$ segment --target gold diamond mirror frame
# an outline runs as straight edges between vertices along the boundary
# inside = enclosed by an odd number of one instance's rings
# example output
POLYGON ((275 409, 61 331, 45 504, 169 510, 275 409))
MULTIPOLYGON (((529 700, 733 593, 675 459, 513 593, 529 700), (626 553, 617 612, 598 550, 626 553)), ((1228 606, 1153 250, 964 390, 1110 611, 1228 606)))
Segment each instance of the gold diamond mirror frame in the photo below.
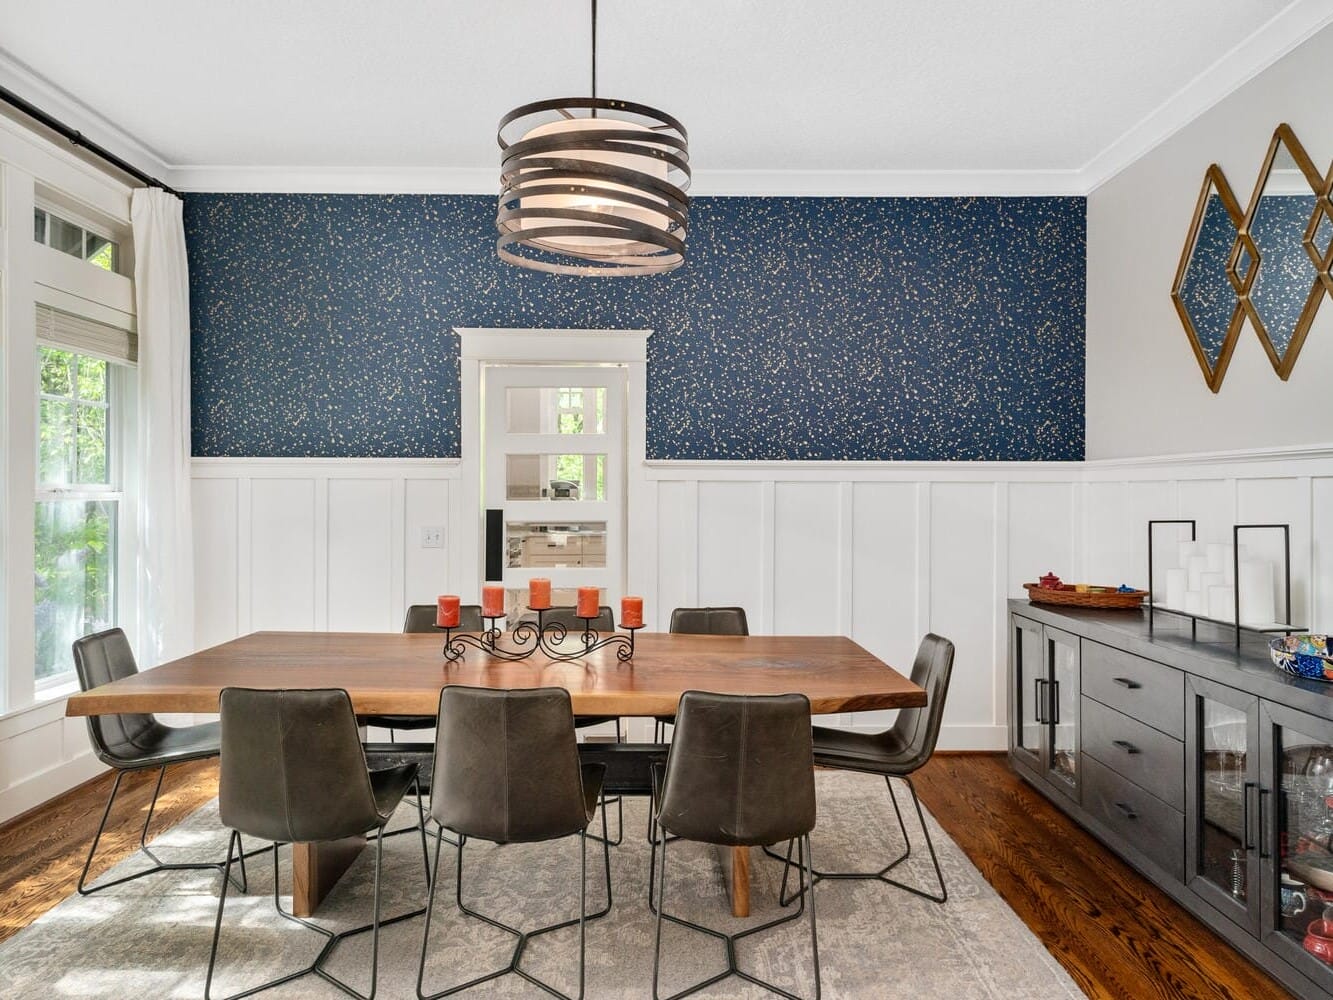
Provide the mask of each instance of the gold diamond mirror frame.
POLYGON ((1172 299, 1210 390, 1218 393, 1244 318, 1248 318, 1277 374, 1285 381, 1290 375, 1325 293, 1333 296, 1333 166, 1321 177, 1290 125, 1283 123, 1275 129, 1248 207, 1241 213, 1230 187, 1217 163, 1208 167, 1172 288, 1172 299), (1263 254, 1253 235, 1274 163, 1285 149, 1314 201, 1313 210, 1300 241, 1314 269, 1314 277, 1283 351, 1275 344, 1255 302, 1255 292, 1264 263, 1263 254), (1236 305, 1216 360, 1211 363, 1186 305, 1185 286, 1191 263, 1204 226, 1210 195, 1215 190, 1237 232, 1226 263, 1227 278, 1236 294, 1236 305))

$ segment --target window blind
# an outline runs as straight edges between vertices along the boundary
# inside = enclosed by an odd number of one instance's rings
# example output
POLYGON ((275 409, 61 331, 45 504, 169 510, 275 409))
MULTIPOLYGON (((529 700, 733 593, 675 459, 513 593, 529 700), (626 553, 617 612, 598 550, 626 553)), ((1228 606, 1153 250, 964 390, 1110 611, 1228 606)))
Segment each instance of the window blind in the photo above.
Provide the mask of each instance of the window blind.
POLYGON ((39 303, 36 308, 36 337, 40 342, 119 363, 138 363, 137 335, 116 327, 59 310, 39 303))

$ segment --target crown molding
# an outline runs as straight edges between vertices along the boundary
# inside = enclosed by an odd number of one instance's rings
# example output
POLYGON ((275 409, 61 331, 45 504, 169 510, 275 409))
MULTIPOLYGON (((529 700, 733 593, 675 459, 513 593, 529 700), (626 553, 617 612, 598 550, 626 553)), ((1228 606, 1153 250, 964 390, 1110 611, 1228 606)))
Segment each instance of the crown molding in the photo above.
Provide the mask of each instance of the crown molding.
POLYGON ((223 165, 189 166, 177 165, 169 169, 172 186, 186 192, 233 193, 407 194, 499 194, 499 166, 482 168, 407 167, 397 166, 335 167, 323 166, 235 166, 223 165))
POLYGON ((1084 194, 1089 194, 1144 156, 1325 27, 1333 23, 1333 5, 1326 0, 1297 0, 1222 56, 1079 169, 1084 194))
MULTIPOLYGON (((159 153, 87 105, 41 76, 4 49, 0 48, 0 84, 23 97, 38 107, 150 175, 166 179, 172 169, 159 153)), ((31 120, 7 107, 1 113, 28 126, 31 120)), ((99 168, 119 178, 125 176, 97 160, 99 168)))

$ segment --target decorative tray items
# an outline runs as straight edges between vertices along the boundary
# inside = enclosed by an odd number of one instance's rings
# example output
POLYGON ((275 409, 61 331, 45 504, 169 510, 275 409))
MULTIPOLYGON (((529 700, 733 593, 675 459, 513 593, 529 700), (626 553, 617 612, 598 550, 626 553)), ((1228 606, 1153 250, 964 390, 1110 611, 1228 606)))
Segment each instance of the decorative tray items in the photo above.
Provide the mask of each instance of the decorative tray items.
POLYGON ((1092 608, 1138 608, 1148 593, 1123 584, 1118 587, 1084 584, 1065 584, 1054 574, 1049 572, 1037 582, 1024 584, 1031 602, 1058 605, 1092 608))
POLYGON ((1330 653, 1330 636, 1323 634, 1293 634, 1272 639, 1269 644, 1271 661, 1280 669, 1295 676, 1322 681, 1333 682, 1333 657, 1330 653))

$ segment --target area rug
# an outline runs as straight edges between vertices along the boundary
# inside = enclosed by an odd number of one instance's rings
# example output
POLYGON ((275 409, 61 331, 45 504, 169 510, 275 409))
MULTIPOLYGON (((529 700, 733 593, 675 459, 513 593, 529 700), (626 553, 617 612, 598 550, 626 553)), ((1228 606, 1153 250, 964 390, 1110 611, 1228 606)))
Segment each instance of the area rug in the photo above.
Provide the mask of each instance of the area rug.
MULTIPOLYGON (((841 998, 1048 1000, 1084 994, 935 822, 927 817, 949 888, 949 901, 941 906, 877 882, 823 882, 815 890, 824 997, 841 998)), ((140 879, 91 897, 72 896, 0 946, 0 996, 6 1000, 202 998, 220 878, 195 870, 140 879)), ((611 852, 614 905, 610 915, 587 926, 587 997, 650 998, 655 920, 646 905, 649 851, 645 838, 646 800, 628 797, 624 804, 625 840, 611 852)), ((468 845, 464 901, 513 926, 536 927, 577 913, 578 838, 547 845, 468 845)), ((228 995, 309 963, 323 943, 315 934, 274 915, 271 852, 249 862, 250 893, 229 893, 214 996, 228 995)), ((882 780, 848 773, 820 772, 814 851, 818 868, 862 870, 901 851, 902 841, 882 780)), ((713 848, 683 843, 672 845, 667 897, 668 911, 729 933, 775 917, 782 865, 755 852, 753 885, 754 915, 746 920, 732 919, 713 848)), ((427 992, 434 992, 507 964, 513 939, 453 908, 454 856, 446 844, 427 966, 427 992)), ((801 996, 813 996, 808 926, 803 919, 741 941, 740 966, 801 996)), ((663 996, 726 968, 722 943, 669 923, 664 931, 663 996)), ((419 917, 382 930, 378 996, 390 1000, 414 998, 424 919, 419 917)), ((386 840, 383 880, 385 917, 422 906, 425 890, 420 840, 403 834, 386 840)), ((220 858, 227 842, 213 802, 158 838, 154 845, 169 861, 220 858)), ((335 931, 369 921, 374 851, 366 851, 321 907, 317 920, 335 931)), ((568 993, 577 993, 577 928, 534 938, 524 958, 524 967, 568 993)), ((328 963, 329 970, 363 992, 368 985, 369 935, 341 944, 328 963)), ((907 827, 918 850, 899 869, 905 882, 929 888, 934 876, 914 819, 907 827)), ((464 993, 475 998, 541 997, 547 995, 513 975, 464 993)), ((273 998, 336 998, 341 993, 312 975, 266 993, 273 998)), ((696 995, 711 998, 757 998, 770 994, 732 977, 696 995)), ((589 842, 589 900, 604 900, 600 845, 589 842)), ((280 865, 282 893, 289 892, 289 861, 284 849, 280 865)), ((131 872, 143 859, 133 857, 103 878, 131 872)), ((395 823, 409 825, 416 806, 406 803, 395 823)))

